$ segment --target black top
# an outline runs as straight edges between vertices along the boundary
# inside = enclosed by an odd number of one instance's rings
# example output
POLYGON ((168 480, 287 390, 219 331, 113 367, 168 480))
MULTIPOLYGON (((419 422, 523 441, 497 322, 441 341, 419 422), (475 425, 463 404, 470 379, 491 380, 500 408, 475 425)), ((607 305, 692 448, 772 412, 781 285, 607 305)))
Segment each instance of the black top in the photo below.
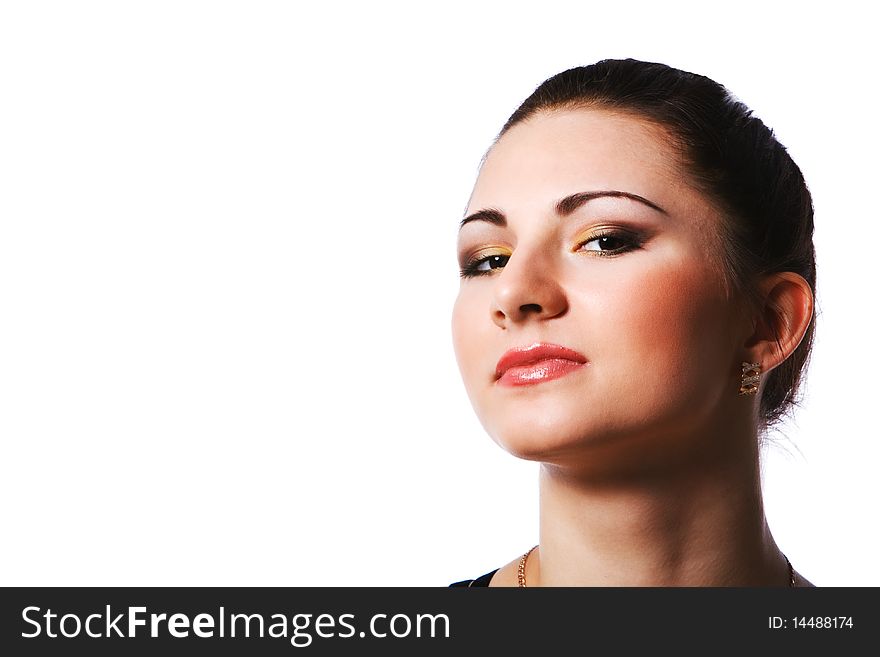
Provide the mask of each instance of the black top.
POLYGON ((475 579, 471 579, 455 582, 449 585, 451 587, 488 587, 491 579, 498 569, 496 569, 475 579))

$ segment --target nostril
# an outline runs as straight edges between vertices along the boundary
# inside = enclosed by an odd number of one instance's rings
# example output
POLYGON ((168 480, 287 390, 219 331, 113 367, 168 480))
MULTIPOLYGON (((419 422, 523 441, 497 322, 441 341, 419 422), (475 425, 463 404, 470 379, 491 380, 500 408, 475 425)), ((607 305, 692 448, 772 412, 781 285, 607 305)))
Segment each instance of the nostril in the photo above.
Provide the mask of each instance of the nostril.
POLYGON ((520 311, 525 314, 532 312, 537 313, 541 313, 542 309, 540 305, 533 303, 525 304, 520 306, 520 311))

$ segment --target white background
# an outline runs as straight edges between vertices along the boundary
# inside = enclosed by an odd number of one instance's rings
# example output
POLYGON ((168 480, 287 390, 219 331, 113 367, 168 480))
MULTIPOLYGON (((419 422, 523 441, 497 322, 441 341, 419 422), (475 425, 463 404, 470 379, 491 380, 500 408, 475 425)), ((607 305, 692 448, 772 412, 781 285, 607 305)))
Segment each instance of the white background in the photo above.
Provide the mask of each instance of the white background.
POLYGON ((765 499, 771 530, 797 569, 818 585, 880 585, 878 499, 876 299, 880 215, 877 208, 876 37, 861 3, 835 2, 832 9, 809 9, 805 3, 440 3, 154 2, 8 2, 0 10, 0 517, 0 585, 443 585, 499 567, 537 542, 537 465, 516 460, 491 443, 474 416, 455 367, 449 325, 458 279, 454 237, 482 155, 509 114, 544 79, 564 69, 614 56, 659 61, 709 76, 724 84, 772 127, 803 170, 814 195, 819 276, 817 339, 804 406, 765 455, 765 499))

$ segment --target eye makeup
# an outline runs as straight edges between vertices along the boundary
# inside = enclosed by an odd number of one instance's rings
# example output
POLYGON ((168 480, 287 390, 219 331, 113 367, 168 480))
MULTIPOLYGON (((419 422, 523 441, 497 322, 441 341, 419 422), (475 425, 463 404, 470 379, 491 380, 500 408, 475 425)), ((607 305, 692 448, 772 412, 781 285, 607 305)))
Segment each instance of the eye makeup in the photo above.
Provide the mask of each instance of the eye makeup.
POLYGON ((460 269, 460 275, 463 279, 486 275, 497 269, 503 267, 509 259, 511 254, 500 249, 487 248, 478 250, 473 256, 466 259, 460 269))
MULTIPOLYGON (((572 253, 583 253, 598 257, 617 257, 641 248, 647 238, 637 231, 611 226, 604 226, 588 231, 575 241, 576 246, 572 249, 572 253)), ((465 259, 460 268, 460 277, 465 279, 488 275, 503 268, 512 255, 509 249, 498 247, 483 247, 465 259)))

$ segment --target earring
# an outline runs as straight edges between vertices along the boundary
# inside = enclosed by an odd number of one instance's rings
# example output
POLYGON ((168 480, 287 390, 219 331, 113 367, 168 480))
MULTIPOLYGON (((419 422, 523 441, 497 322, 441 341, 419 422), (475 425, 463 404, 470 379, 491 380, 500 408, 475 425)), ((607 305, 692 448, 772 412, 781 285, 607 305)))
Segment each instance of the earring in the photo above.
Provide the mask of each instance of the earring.
POLYGON ((757 393, 760 380, 761 366, 759 363, 754 363, 742 362, 742 382, 739 391, 739 395, 753 395, 757 393))

